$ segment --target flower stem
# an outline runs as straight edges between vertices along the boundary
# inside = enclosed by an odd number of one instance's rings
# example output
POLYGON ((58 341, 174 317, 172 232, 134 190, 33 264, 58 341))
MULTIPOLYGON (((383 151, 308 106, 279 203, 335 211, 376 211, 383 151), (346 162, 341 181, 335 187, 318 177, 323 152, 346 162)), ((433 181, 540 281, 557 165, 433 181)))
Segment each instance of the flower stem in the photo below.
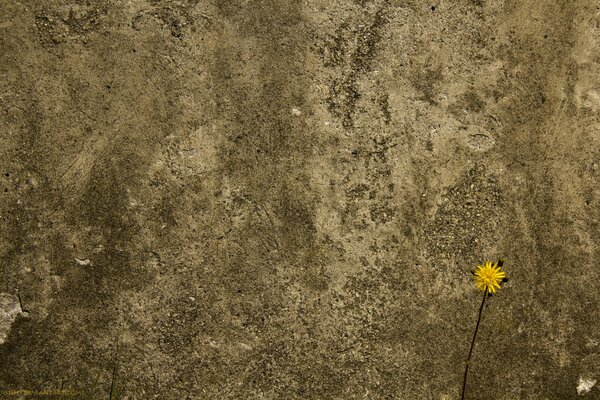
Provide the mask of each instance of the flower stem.
POLYGON ((470 364, 472 354, 481 319, 483 309, 488 292, 486 287, 484 291, 483 297, 479 311, 477 322, 473 336, 471 344, 470 349, 466 363, 463 382, 461 400, 464 400, 466 391, 467 379, 468 372, 470 364))

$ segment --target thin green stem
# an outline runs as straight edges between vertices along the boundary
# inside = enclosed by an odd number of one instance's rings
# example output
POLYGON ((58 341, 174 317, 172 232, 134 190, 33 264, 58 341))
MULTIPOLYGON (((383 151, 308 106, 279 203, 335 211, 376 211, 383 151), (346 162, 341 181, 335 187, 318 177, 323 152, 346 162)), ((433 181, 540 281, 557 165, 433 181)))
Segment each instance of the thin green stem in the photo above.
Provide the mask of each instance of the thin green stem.
POLYGON ((116 349, 114 363, 113 362, 112 376, 110 390, 109 396, 109 400, 113 399, 114 386, 117 369, 118 358, 119 352, 119 339, 121 338, 117 338, 116 349))
POLYGON ((466 363, 463 382, 461 400, 465 399, 467 380, 468 372, 470 364, 476 338, 480 324, 483 309, 488 292, 486 287, 484 291, 483 298, 479 310, 477 322, 473 336, 468 356, 466 363))

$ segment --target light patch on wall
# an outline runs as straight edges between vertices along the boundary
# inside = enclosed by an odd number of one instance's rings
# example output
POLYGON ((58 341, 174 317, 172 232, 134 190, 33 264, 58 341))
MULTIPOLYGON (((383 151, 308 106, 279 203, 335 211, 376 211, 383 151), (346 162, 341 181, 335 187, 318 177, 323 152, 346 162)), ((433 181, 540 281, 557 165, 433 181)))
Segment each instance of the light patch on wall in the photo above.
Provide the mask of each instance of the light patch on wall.
POLYGON ((0 345, 4 343, 8 335, 12 325, 17 316, 21 311, 20 305, 17 297, 6 293, 0 293, 0 345))
POLYGON ((590 379, 586 379, 582 377, 580 377, 578 382, 577 389, 577 394, 581 396, 586 394, 590 392, 593 387, 596 383, 596 380, 590 379))

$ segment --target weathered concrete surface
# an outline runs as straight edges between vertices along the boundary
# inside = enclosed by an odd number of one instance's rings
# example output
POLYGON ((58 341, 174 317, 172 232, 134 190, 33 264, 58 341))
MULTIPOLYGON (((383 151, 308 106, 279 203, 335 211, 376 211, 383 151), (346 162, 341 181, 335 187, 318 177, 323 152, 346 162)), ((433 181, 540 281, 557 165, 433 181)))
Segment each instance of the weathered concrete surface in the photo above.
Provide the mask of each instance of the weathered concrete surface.
MULTIPOLYGON (((1 189, 0 295, 3 301, 0 354, 0 389, 41 390, 67 388, 82 390, 81 398, 108 398, 114 371, 113 389, 132 399, 457 399, 480 297, 468 272, 482 259, 504 257, 510 282, 486 307, 470 376, 469 399, 577 399, 580 381, 600 380, 599 260, 600 256, 600 3, 590 0, 318 0, 172 1, 150 0, 0 0, 0 141, 1 189)), ((583 396, 600 399, 598 384, 583 396)))

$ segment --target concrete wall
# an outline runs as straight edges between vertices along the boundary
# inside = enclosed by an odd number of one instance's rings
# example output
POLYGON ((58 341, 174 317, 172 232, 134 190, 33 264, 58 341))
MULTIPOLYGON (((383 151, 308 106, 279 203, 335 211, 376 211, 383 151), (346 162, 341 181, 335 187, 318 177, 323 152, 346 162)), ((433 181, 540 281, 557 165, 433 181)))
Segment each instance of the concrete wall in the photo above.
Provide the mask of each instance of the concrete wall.
POLYGON ((509 283, 486 303, 469 379, 469 399, 571 399, 580 395, 600 399, 598 384, 587 392, 581 385, 600 379, 599 261, 600 257, 600 2, 588 0, 243 0, 96 0, 0 1, 0 390, 78 389, 80 398, 108 398, 112 382, 113 398, 146 399, 457 399, 481 295, 472 284, 471 269, 486 259, 505 258, 509 283))

